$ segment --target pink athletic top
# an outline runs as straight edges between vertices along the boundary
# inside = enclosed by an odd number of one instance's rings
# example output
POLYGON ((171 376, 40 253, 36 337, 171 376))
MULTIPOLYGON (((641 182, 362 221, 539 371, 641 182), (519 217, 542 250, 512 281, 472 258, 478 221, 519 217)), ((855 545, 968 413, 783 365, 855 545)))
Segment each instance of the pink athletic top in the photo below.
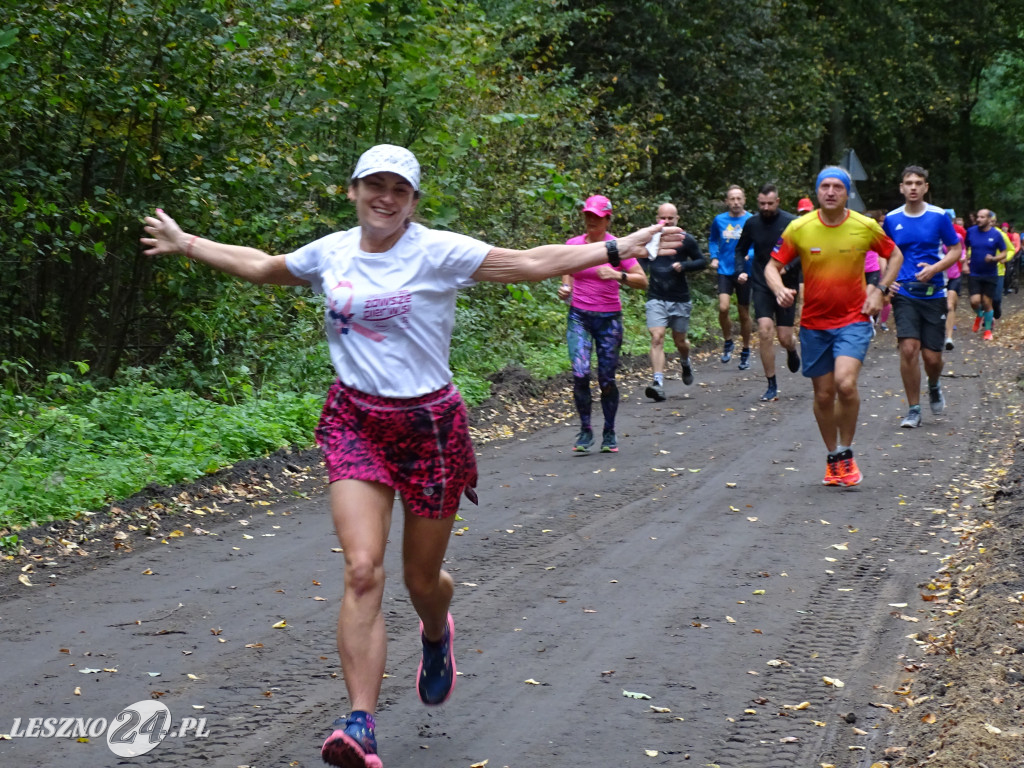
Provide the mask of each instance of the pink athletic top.
MULTIPOLYGON (((597 276, 597 265, 572 274, 572 289, 571 306, 582 310, 598 312, 619 312, 622 308, 620 296, 620 282, 616 280, 604 280, 597 276)), ((570 245, 581 245, 587 243, 584 234, 565 241, 570 245)), ((621 270, 628 271, 634 265, 638 263, 636 259, 622 259, 621 270)), ((612 234, 606 232, 605 241, 616 239, 612 234)))
MULTIPOLYGON (((946 269, 946 275, 947 279, 955 279, 961 277, 962 273, 962 269, 961 264, 967 249, 964 244, 964 236, 957 232, 962 247, 961 258, 952 265, 946 269)), ((944 254, 948 252, 948 248, 943 245, 942 248, 944 254)))
POLYGON ((865 254, 865 273, 869 273, 879 271, 881 267, 878 253, 873 250, 868 250, 865 254))

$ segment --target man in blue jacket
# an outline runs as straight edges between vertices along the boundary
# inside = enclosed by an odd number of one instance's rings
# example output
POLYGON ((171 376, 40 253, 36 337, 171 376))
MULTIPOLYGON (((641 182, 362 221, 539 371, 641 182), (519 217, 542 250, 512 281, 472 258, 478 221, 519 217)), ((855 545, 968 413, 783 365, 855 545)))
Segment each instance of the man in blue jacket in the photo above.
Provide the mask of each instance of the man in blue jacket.
MULTIPOLYGON (((731 296, 735 292, 743 346, 738 367, 743 371, 749 368, 751 329, 750 306, 750 286, 739 282, 735 251, 744 223, 753 215, 745 210, 745 195, 743 189, 737 185, 731 185, 727 191, 725 201, 728 210, 719 214, 713 219, 709 236, 710 266, 718 272, 719 321, 724 341, 723 353, 720 360, 724 363, 730 362, 734 348, 731 319, 729 313, 731 296)), ((746 254, 741 254, 740 259, 744 258, 746 254)))

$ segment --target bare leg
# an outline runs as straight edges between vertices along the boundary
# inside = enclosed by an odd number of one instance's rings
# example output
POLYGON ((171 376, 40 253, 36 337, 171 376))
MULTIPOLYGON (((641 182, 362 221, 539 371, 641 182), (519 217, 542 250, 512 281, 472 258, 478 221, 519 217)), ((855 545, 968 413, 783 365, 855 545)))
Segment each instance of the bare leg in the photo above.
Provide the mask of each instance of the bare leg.
POLYGON ((947 313, 945 327, 945 334, 946 338, 952 338, 955 324, 956 324, 956 312, 958 301, 958 292, 947 291, 947 313))
POLYGON ((732 322, 729 315, 730 302, 731 294, 721 293, 718 295, 719 301, 719 322, 724 341, 732 340, 732 322))
POLYGON ((690 351, 690 344, 686 334, 675 331, 673 331, 673 340, 682 361, 688 360, 690 351))
POLYGON ((944 363, 942 353, 935 351, 922 348, 921 352, 924 369, 929 385, 933 382, 938 382, 942 372, 944 363))
POLYGON ((415 516, 406 509, 403 542, 403 561, 405 582, 413 605, 422 622, 427 640, 437 642, 443 639, 447 615, 453 595, 453 580, 449 573, 443 570, 442 566, 455 515, 442 519, 433 519, 415 516))
POLYGON ((664 340, 666 331, 666 327, 652 327, 648 329, 651 337, 650 359, 653 373, 664 373, 666 364, 664 348, 664 340))
POLYGON ((814 394, 814 413, 822 438, 829 452, 834 452, 839 444, 849 446, 853 443, 860 403, 857 382, 861 366, 861 362, 855 358, 841 356, 836 358, 834 371, 812 379, 814 394))
POLYGON ((752 334, 752 324, 749 304, 743 305, 738 304, 737 307, 740 323, 742 342, 743 340, 743 348, 750 349, 752 334))
POLYGON ((775 328, 774 321, 769 317, 760 317, 758 321, 759 352, 765 375, 768 378, 775 376, 775 370, 774 337, 775 328))
POLYGON ((858 387, 858 378, 862 363, 854 357, 840 356, 835 359, 836 411, 836 425, 838 429, 839 444, 849 446, 853 444, 859 413, 860 401, 858 387))
POLYGON ((819 431, 829 453, 834 452, 837 446, 836 413, 836 388, 834 371, 812 378, 814 397, 813 411, 819 431))
POLYGON ((352 709, 374 713, 378 702, 386 660, 386 628, 381 609, 385 578, 383 563, 394 500, 394 490, 382 484, 352 480, 342 480, 330 484, 330 496, 336 533, 345 557, 344 589, 337 627, 337 642, 344 678, 352 709))
MULTIPOLYGON (((908 405, 912 407, 918 405, 920 400, 921 375, 919 359, 922 351, 919 339, 911 338, 901 338, 899 342, 900 358, 900 370, 908 405)), ((940 371, 941 369, 941 355, 940 357, 940 371)))

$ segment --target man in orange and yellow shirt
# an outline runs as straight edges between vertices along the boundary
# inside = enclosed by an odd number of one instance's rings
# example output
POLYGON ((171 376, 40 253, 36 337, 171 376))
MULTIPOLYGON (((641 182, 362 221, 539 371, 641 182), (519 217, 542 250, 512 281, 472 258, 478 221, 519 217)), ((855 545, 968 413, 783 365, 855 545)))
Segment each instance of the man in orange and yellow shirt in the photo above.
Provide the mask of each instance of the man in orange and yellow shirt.
POLYGON ((861 402, 857 386, 860 369, 872 337, 871 317, 879 311, 902 264, 902 253, 876 221, 846 208, 852 179, 843 168, 831 166, 821 170, 816 181, 819 209, 790 223, 782 235, 765 270, 766 281, 781 306, 791 306, 797 293, 783 284, 781 268, 799 257, 804 275, 804 299, 800 335, 803 375, 811 379, 814 392, 814 415, 828 452, 824 485, 856 486, 863 478, 851 451, 861 402), (889 262, 878 286, 866 285, 864 269, 865 253, 872 249, 889 262))

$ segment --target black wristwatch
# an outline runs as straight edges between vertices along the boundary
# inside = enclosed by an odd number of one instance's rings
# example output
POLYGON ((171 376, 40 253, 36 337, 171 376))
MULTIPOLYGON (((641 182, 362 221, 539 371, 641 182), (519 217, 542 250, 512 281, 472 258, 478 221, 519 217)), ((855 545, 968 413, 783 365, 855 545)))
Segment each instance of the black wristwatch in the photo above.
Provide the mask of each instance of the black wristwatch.
POLYGON ((627 283, 627 272, 623 271, 624 272, 620 272, 620 278, 619 278, 622 283, 627 283))
POLYGON ((889 296, 891 288, 889 285, 884 285, 880 283, 876 286, 880 290, 883 296, 889 296))
POLYGON ((621 259, 619 254, 616 240, 611 240, 605 241, 605 245, 607 254, 608 262, 611 266, 618 268, 621 264, 621 259))

